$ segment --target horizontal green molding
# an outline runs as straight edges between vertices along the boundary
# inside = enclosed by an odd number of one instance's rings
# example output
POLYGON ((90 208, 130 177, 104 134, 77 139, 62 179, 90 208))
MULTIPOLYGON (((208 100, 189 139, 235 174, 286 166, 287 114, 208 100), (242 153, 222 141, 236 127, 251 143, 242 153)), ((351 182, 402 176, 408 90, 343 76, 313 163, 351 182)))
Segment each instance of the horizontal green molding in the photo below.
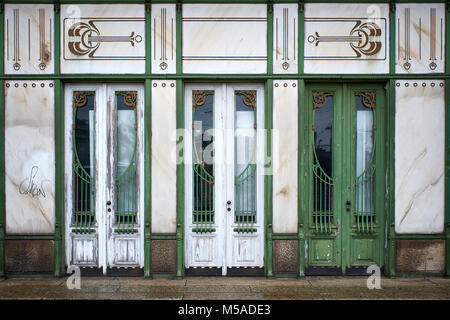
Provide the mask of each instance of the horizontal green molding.
POLYGON ((279 79, 295 79, 318 80, 331 81, 329 80, 361 81, 359 80, 371 81, 390 80, 388 79, 400 80, 404 79, 431 80, 433 79, 440 80, 450 79, 450 74, 420 74, 394 75, 384 74, 380 75, 376 74, 351 74, 341 75, 329 74, 275 75, 268 75, 264 74, 258 75, 240 74, 228 75, 207 74, 185 75, 125 75, 117 74, 113 75, 95 74, 82 74, 80 75, 4 75, 0 76, 0 80, 12 81, 17 80, 61 80, 67 82, 92 82, 102 80, 107 80, 111 82, 118 82, 143 81, 147 79, 154 80, 174 79, 191 80, 197 81, 202 79, 209 80, 256 80, 279 79))
POLYGON ((298 235, 297 233, 295 234, 273 234, 272 236, 272 240, 298 240, 298 235))
POLYGON ((397 234, 395 235, 395 239, 402 239, 406 240, 409 239, 413 240, 422 239, 440 239, 445 240, 446 238, 446 234, 444 233, 440 234, 397 234))
POLYGON ((152 234, 150 237, 151 240, 176 240, 176 234, 152 234))
POLYGON ((58 237, 55 235, 5 235, 5 240, 56 240, 58 237))
MULTIPOLYGON (((293 0, 225 0, 160 0, 59 0, 59 4, 112 4, 114 3, 133 4, 158 3, 175 3, 179 2, 184 3, 221 3, 225 4, 242 3, 246 4, 285 3, 296 3, 304 1, 293 0)), ((338 0, 340 1, 332 0, 310 0, 303 3, 379 3, 389 3, 391 0, 338 0)), ((4 0, 4 3, 46 3, 50 4, 58 1, 46 0, 4 0)), ((427 1, 413 0, 396 0, 395 3, 427 3, 427 1)), ((445 0, 433 0, 432 3, 445 3, 445 0)))

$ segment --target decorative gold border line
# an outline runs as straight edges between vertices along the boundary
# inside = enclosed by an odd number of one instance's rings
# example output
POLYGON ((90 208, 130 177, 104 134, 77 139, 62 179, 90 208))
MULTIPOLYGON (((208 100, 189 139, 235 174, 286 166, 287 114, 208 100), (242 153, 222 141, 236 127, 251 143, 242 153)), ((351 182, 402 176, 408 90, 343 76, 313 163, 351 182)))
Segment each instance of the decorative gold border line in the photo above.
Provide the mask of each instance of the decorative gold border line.
POLYGON ((182 60, 188 61, 203 60, 225 61, 265 61, 267 60, 267 56, 244 57, 240 57, 232 56, 234 57, 220 56, 184 56, 183 55, 182 60))

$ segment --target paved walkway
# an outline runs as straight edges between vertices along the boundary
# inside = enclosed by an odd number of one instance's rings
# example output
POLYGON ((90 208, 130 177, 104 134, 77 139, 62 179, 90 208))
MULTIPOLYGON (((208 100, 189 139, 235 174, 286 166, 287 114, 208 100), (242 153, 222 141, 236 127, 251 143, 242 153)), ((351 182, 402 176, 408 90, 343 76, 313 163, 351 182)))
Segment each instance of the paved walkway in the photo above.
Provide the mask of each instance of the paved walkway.
POLYGON ((223 299, 255 299, 259 300, 284 299, 431 299, 441 299, 450 300, 450 278, 381 278, 381 289, 367 289, 367 277, 309 277, 302 279, 229 278, 201 277, 188 277, 181 280, 164 279, 122 278, 101 278, 85 277, 80 280, 81 289, 68 289, 66 282, 67 278, 47 278, 29 279, 13 278, 0 281, 0 299, 86 299, 90 300, 105 299, 189 299, 206 299, 210 300, 223 299))

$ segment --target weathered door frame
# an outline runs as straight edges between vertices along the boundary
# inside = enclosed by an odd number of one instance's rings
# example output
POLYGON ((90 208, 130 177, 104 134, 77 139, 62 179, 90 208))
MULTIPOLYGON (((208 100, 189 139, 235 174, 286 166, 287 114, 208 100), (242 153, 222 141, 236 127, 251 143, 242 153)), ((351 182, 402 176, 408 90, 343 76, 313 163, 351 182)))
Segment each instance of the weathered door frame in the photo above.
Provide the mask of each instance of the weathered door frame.
MULTIPOLYGON (((192 186, 193 181, 192 174, 193 167, 192 160, 192 90, 204 90, 202 91, 214 90, 214 122, 220 125, 219 132, 225 132, 234 127, 234 95, 235 90, 256 90, 257 94, 256 103, 256 116, 257 126, 263 127, 264 119, 264 85, 252 83, 247 84, 222 83, 218 84, 185 84, 185 136, 185 174, 184 178, 185 198, 185 206, 184 217, 185 223, 184 234, 185 262, 184 267, 205 268, 222 268, 221 274, 226 276, 228 268, 241 267, 257 267, 262 268, 264 264, 264 233, 265 229, 264 212, 264 179, 262 166, 264 159, 264 137, 262 131, 257 131, 257 145, 262 146, 256 149, 257 173, 257 222, 254 227, 258 230, 255 250, 256 258, 254 263, 243 261, 239 262, 232 249, 236 241, 241 241, 246 238, 253 237, 252 233, 234 233, 235 226, 233 221, 234 213, 234 150, 230 152, 229 145, 234 145, 234 141, 229 141, 228 135, 215 134, 215 158, 224 157, 226 164, 215 165, 215 171, 221 174, 219 179, 214 178, 219 187, 215 196, 216 202, 216 217, 220 219, 210 226, 213 231, 217 230, 217 238, 212 262, 199 263, 193 264, 189 255, 190 242, 193 235, 192 229, 196 226, 191 222, 192 208, 192 186), (232 214, 226 211, 226 202, 231 199, 232 214), (229 163, 233 163, 233 170, 227 169, 229 163), (232 109, 233 112, 225 112, 232 109), (223 202, 223 206, 217 205, 223 202), (220 120, 221 116, 226 119, 220 120), (234 240, 239 237, 243 239, 234 240), (218 144, 222 145, 221 149, 218 144)), ((204 232, 203 237, 213 238, 213 232, 204 232)))
POLYGON ((78 266, 95 267, 101 269, 103 274, 107 273, 107 268, 133 267, 144 268, 144 243, 143 239, 144 227, 144 118, 144 86, 140 84, 95 84, 66 84, 65 89, 65 102, 64 107, 65 115, 65 236, 66 257, 65 262, 68 267, 73 264, 73 234, 71 225, 72 215, 72 196, 73 188, 72 184, 73 134, 73 91, 91 91, 95 93, 94 117, 95 121, 94 127, 95 145, 94 149, 95 167, 95 210, 96 224, 91 226, 91 230, 82 236, 83 240, 92 241, 90 245, 97 247, 93 250, 96 261, 77 264, 78 266), (111 111, 115 106, 115 95, 117 91, 137 91, 136 108, 136 133, 137 143, 136 147, 137 179, 137 228, 133 234, 114 234, 113 229, 114 204, 110 206, 106 205, 111 199, 111 188, 113 176, 113 172, 110 168, 114 168, 114 157, 109 155, 116 132, 115 124, 117 120, 116 113, 111 111), (116 257, 114 246, 118 245, 119 240, 125 241, 130 240, 136 241, 135 264, 121 263, 116 257), (107 186, 109 180, 111 185, 107 186))
POLYGON ((387 163, 385 138, 388 127, 386 122, 388 110, 385 89, 381 84, 375 83, 371 84, 351 83, 312 83, 306 84, 304 100, 303 116, 306 135, 303 140, 303 144, 301 148, 307 155, 303 171, 299 174, 312 176, 313 144, 312 136, 313 128, 313 92, 329 92, 334 94, 334 108, 337 113, 333 112, 333 170, 341 181, 335 181, 334 190, 336 197, 333 202, 336 207, 334 216, 340 220, 333 226, 330 235, 318 234, 312 228, 313 193, 314 187, 311 179, 304 179, 301 187, 307 194, 306 212, 302 212, 305 223, 305 233, 307 244, 305 259, 305 267, 311 273, 316 272, 313 267, 326 267, 328 263, 311 263, 313 240, 330 240, 335 237, 334 261, 329 263, 329 269, 323 272, 346 274, 346 268, 366 266, 366 263, 352 263, 352 239, 365 238, 362 234, 355 231, 354 225, 350 222, 353 215, 354 203, 353 199, 354 193, 353 187, 348 187, 345 182, 355 178, 352 170, 355 166, 355 160, 353 154, 355 150, 354 135, 356 114, 354 102, 351 98, 357 92, 376 91, 375 134, 376 138, 376 161, 375 180, 382 182, 376 184, 375 205, 377 216, 377 224, 376 231, 377 239, 373 255, 376 263, 381 267, 385 265, 385 230, 388 219, 385 205, 388 183, 385 178, 387 163), (350 212, 346 212, 346 202, 350 199, 350 212), (344 165, 347 161, 351 159, 350 165, 344 165), (342 232, 342 230, 353 230, 342 232))

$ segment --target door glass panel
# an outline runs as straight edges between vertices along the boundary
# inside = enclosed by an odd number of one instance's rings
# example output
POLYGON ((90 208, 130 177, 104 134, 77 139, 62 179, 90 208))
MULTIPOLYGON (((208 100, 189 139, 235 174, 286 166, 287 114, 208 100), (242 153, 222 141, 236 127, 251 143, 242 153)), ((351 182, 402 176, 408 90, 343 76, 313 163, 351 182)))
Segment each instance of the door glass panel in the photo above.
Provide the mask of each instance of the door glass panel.
POLYGON ((375 103, 375 92, 360 93, 355 96, 356 114, 356 171, 355 194, 355 222, 358 232, 372 232, 375 220, 374 196, 375 150, 375 139, 374 131, 375 125, 374 121, 375 103))
POLYGON ((73 144, 74 149, 73 164, 73 210, 72 223, 74 228, 72 232, 81 233, 92 233, 91 226, 95 223, 94 206, 94 131, 94 115, 95 93, 86 91, 73 91, 73 144))
POLYGON ((192 91, 193 111, 193 189, 194 200, 193 203, 193 214, 192 221, 196 226, 192 232, 210 232, 214 231, 211 227, 214 222, 214 160, 213 147, 214 139, 213 135, 214 123, 214 91, 197 91, 192 91))
POLYGON ((246 91, 235 91, 235 222, 237 225, 236 232, 256 232, 253 227, 256 222, 256 163, 255 159, 256 151, 256 91, 252 90, 246 91))
POLYGON ((136 158, 137 136, 136 107, 137 91, 130 91, 128 92, 116 92, 116 108, 117 112, 116 127, 116 144, 115 149, 116 153, 115 170, 115 219, 116 227, 114 231, 124 233, 131 233, 135 232, 132 226, 136 223, 137 209, 137 195, 136 158))
POLYGON ((314 155, 313 166, 313 213, 312 222, 317 233, 330 233, 333 222, 333 189, 334 185, 332 167, 332 155, 333 109, 334 103, 332 94, 323 92, 313 92, 313 106, 314 110, 313 115, 313 128, 314 132, 313 139, 313 151, 314 155))

